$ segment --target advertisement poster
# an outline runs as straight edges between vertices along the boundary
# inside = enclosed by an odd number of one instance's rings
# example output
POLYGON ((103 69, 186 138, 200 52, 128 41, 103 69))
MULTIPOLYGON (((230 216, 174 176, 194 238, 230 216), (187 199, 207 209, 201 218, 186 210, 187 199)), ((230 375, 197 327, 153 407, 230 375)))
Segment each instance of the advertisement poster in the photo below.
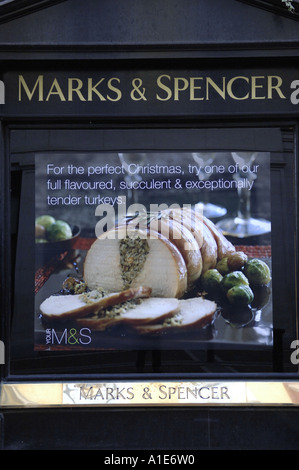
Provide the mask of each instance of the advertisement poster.
POLYGON ((241 350, 245 348, 272 348, 271 237, 270 176, 270 152, 242 152, 232 149, 228 151, 161 152, 155 151, 63 153, 54 152, 36 153, 35 161, 35 350, 167 350, 221 348, 241 350))

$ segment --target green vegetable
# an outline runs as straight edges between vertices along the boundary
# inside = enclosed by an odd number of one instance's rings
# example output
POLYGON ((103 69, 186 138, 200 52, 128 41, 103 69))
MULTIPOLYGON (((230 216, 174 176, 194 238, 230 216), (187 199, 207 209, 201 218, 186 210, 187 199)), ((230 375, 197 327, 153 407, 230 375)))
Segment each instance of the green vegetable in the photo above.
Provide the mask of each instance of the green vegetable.
POLYGON ((47 239, 50 241, 59 241, 68 239, 72 237, 72 231, 68 223, 64 221, 58 220, 56 222, 51 225, 47 231, 47 239))
POLYGON ((229 267, 228 266, 228 258, 226 257, 224 257, 217 263, 216 268, 222 276, 223 276, 229 273, 230 271, 229 267))
POLYGON ((223 277, 217 269, 209 269, 203 274, 201 279, 203 288, 208 292, 213 292, 219 290, 223 277))
POLYGON ((238 285, 249 285, 249 281, 241 271, 233 271, 233 272, 226 274, 223 278, 221 283, 222 287, 225 293, 226 292, 231 288, 238 285))
POLYGON ((51 225, 55 223, 55 218, 51 216, 47 215, 44 215, 37 217, 35 221, 36 224, 41 226, 45 228, 47 230, 51 225))
POLYGON ((271 280, 271 273, 269 268, 267 264, 261 260, 256 258, 249 260, 246 264, 244 268, 244 273, 248 280, 251 285, 256 286, 267 285, 271 280))
POLYGON ((255 308, 260 309, 265 306, 268 302, 270 298, 271 294, 271 289, 270 287, 266 285, 261 285, 263 286, 252 286, 252 288, 254 295, 254 300, 251 307, 255 308))
POLYGON ((236 285, 228 290, 226 294, 226 295, 228 299, 231 304, 239 306, 248 305, 253 301, 254 297, 254 296, 253 292, 249 286, 245 285, 236 285))

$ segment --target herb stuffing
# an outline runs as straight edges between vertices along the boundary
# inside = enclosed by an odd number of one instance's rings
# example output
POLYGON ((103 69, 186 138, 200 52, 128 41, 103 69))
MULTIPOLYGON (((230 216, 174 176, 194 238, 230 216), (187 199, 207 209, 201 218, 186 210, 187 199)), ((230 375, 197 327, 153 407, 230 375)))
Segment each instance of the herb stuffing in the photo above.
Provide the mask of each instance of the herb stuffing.
POLYGON ((139 298, 134 298, 118 304, 110 306, 100 310, 95 314, 94 313, 92 318, 114 318, 119 316, 129 310, 141 304, 143 299, 139 298))
POLYGON ((168 327, 181 325, 182 323, 182 317, 180 312, 178 312, 178 313, 169 318, 165 319, 163 323, 163 326, 168 327))
POLYGON ((98 288, 81 294, 80 299, 86 303, 87 304, 91 304, 104 297, 108 295, 110 293, 101 288, 98 288))
POLYGON ((146 239, 143 239, 138 236, 134 237, 128 237, 121 240, 119 245, 120 257, 120 262, 122 278, 124 285, 124 289, 129 288, 133 281, 137 276, 142 269, 145 263, 147 256, 149 252, 149 245, 146 239))

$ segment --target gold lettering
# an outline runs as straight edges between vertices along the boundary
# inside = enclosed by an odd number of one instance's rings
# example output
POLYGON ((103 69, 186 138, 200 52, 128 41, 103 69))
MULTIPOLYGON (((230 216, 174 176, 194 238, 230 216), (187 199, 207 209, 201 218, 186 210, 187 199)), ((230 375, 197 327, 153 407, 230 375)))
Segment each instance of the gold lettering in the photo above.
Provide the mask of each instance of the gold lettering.
POLYGON ((170 88, 163 83, 162 82, 162 78, 166 77, 169 81, 170 80, 170 76, 168 75, 162 75, 158 77, 157 81, 157 85, 168 94, 166 96, 165 98, 160 97, 157 93, 156 96, 157 100, 165 101, 169 100, 172 96, 172 92, 170 88))
POLYGON ((209 399, 210 397, 210 388, 206 386, 202 386, 204 387, 199 388, 198 394, 200 398, 205 399, 209 399), (207 394, 208 395, 204 396, 202 391, 204 390, 205 389, 207 390, 207 394))
POLYGON ((82 386, 80 386, 80 401, 82 397, 85 399, 92 398, 93 396, 93 386, 90 386, 89 388, 82 386))
POLYGON ((191 394, 195 399, 197 396, 197 388, 193 389, 192 389, 189 387, 187 387, 187 395, 189 399, 189 394, 191 394))
POLYGON ((121 90, 112 85, 112 81, 116 81, 119 83, 120 83, 120 79, 115 77, 108 79, 108 88, 112 91, 116 93, 116 98, 113 98, 108 95, 107 96, 108 100, 113 101, 118 101, 121 99, 122 95, 121 90))
MULTIPOLYGON (((188 92, 190 102, 222 98, 224 100, 228 99, 237 100, 270 100, 274 98, 287 99, 282 90, 283 80, 280 76, 271 75, 233 76, 229 80, 224 76, 215 79, 209 76, 205 77, 196 76, 188 77, 173 77, 165 74, 158 76, 156 84, 158 88, 155 98, 160 101, 166 101, 171 100, 178 101, 183 97, 187 99, 188 92)), ((91 101, 95 100, 116 102, 122 99, 121 81, 119 77, 101 78, 97 81, 93 78, 82 79, 70 77, 60 81, 55 77, 52 82, 47 76, 47 83, 44 75, 40 74, 36 79, 28 81, 23 75, 18 75, 18 100, 39 101, 48 101, 55 96, 62 101, 72 101, 76 99, 82 101, 91 101)))
POLYGON ((190 99, 191 101, 200 100, 204 100, 204 97, 195 97, 195 95, 194 91, 197 90, 201 90, 201 85, 199 86, 195 86, 195 81, 198 80, 203 80, 203 78, 201 77, 190 77, 190 99))
POLYGON ((53 81, 52 85, 47 96, 46 101, 49 101, 51 95, 57 95, 59 96, 61 101, 66 101, 66 100, 61 89, 59 84, 56 78, 53 81))
POLYGON ((92 78, 88 78, 88 101, 92 101, 93 99, 93 93, 94 93, 99 97, 101 101, 106 101, 105 97, 101 94, 97 88, 104 80, 104 78, 101 78, 95 85, 91 84, 93 83, 93 79, 92 78))
POLYGON ((259 79, 263 79, 266 77, 262 76, 252 76, 251 79, 251 99, 265 99, 265 96, 257 96, 256 91, 256 89, 261 88, 265 87, 264 86, 263 84, 257 84, 257 80, 259 79))
POLYGON ((284 99, 287 97, 285 97, 280 89, 280 88, 282 85, 282 81, 281 77, 277 76, 268 76, 268 99, 272 99, 273 95, 272 90, 275 90, 280 97, 280 98, 284 99), (276 81, 276 85, 273 84, 273 80, 275 79, 276 81))
POLYGON ((179 100, 179 92, 181 91, 185 91, 188 87, 188 80, 184 78, 180 77, 175 77, 174 80, 174 100, 177 101, 179 100), (180 82, 182 82, 182 86, 179 85, 180 82))
POLYGON ((244 97, 238 97, 233 93, 232 88, 233 85, 236 80, 243 80, 249 83, 249 81, 248 77, 240 76, 236 76, 229 80, 228 84, 227 85, 227 91, 229 95, 232 99, 239 100, 243 100, 248 99, 249 95, 249 91, 244 97))
POLYGON ((166 386, 167 385, 162 385, 160 386, 159 387, 159 391, 164 395, 159 395, 160 400, 161 399, 165 399, 167 398, 167 394, 165 390, 166 386))
POLYGON ((73 93, 75 92, 81 101, 86 101, 83 95, 80 91, 83 85, 83 84, 82 80, 75 78, 69 78, 68 81, 68 101, 73 101, 73 93), (74 85, 76 82, 77 86, 74 85))
POLYGON ((19 74, 19 101, 22 101, 22 86, 28 98, 30 102, 38 86, 38 99, 39 101, 43 101, 43 75, 39 75, 31 92, 30 91, 28 86, 23 76, 19 74))
POLYGON ((102 399, 104 399, 104 397, 100 387, 99 387, 95 396, 94 395, 94 400, 95 400, 99 397, 102 399))
POLYGON ((212 386, 211 389, 212 394, 211 398, 214 399, 219 399, 219 390, 218 386, 212 386))
POLYGON ((207 77, 206 82, 206 100, 208 100, 210 99, 209 94, 209 85, 211 85, 214 90, 225 100, 226 98, 226 88, 225 90, 226 78, 224 77, 222 77, 222 89, 209 77, 207 77))
POLYGON ((221 399, 224 399, 226 397, 228 399, 230 399, 230 396, 228 394, 228 388, 226 387, 221 387, 221 399))

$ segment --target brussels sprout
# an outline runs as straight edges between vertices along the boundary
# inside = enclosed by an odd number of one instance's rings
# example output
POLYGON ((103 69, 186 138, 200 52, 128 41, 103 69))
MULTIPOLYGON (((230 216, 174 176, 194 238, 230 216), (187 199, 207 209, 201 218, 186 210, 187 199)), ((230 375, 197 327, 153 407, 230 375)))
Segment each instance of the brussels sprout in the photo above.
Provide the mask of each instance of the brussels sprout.
POLYGON ((226 257, 224 257, 217 263, 216 268, 222 276, 223 276, 229 273, 230 271, 229 267, 228 266, 228 258, 226 257))
POLYGON ((55 223, 55 218, 51 216, 47 215, 43 215, 36 218, 35 223, 42 226, 47 230, 51 225, 55 223))
POLYGON ((239 306, 248 305, 253 301, 254 297, 253 291, 251 289, 248 285, 236 285, 228 290, 226 294, 227 298, 231 304, 239 306))
POLYGON ((58 220, 53 224, 51 225, 47 231, 47 239, 50 241, 59 241, 68 239, 72 237, 72 231, 68 223, 60 220, 58 220))
POLYGON ((246 264, 244 268, 244 273, 248 279, 250 284, 254 286, 267 285, 271 280, 271 273, 269 268, 267 264, 261 260, 256 258, 249 260, 246 264))
POLYGON ((35 237, 38 238, 45 238, 45 235, 46 231, 45 227, 37 223, 35 225, 35 237))
POLYGON ((241 271, 233 271, 233 272, 226 274, 223 278, 221 284, 224 291, 225 292, 226 292, 231 288, 238 285, 249 285, 248 279, 245 276, 241 271))
POLYGON ((254 295, 254 300, 252 304, 253 309, 254 308, 260 309, 262 308, 267 304, 269 300, 271 295, 271 291, 270 287, 266 285, 261 285, 263 286, 252 286, 252 288, 254 295))
POLYGON ((208 292, 214 292, 218 290, 220 288, 223 277, 219 272, 217 269, 209 269, 203 274, 201 279, 203 288, 208 292))
POLYGON ((227 258, 227 264, 229 271, 238 271, 242 269, 246 263, 248 259, 248 258, 246 254, 242 252, 236 252, 229 254, 227 258))

